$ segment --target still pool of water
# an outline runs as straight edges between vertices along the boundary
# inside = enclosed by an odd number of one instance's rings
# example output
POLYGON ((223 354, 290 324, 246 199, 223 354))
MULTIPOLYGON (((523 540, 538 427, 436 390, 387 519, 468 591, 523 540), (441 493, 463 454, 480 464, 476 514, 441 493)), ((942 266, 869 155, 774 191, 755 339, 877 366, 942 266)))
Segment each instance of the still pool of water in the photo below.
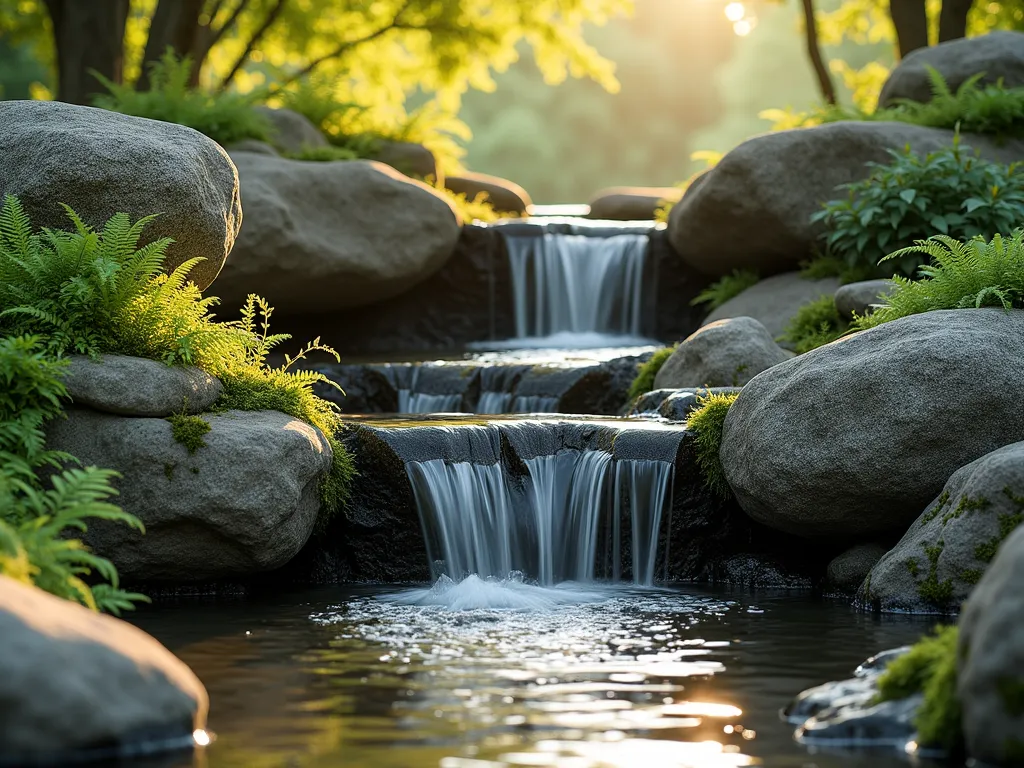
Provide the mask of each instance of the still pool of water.
POLYGON ((854 667, 874 652, 912 642, 930 627, 928 622, 907 617, 877 617, 855 612, 843 602, 792 593, 683 587, 659 589, 578 585, 541 589, 524 585, 464 584, 421 589, 331 587, 244 598, 183 599, 143 609, 133 620, 168 646, 200 676, 211 696, 210 728, 217 738, 202 752, 159 761, 168 768, 245 768, 346 766, 372 768, 475 768, 554 766, 565 768, 726 768, 754 765, 800 768, 892 768, 909 764, 891 753, 857 754, 811 753, 797 744, 777 713, 795 693, 821 682, 849 677, 854 667))

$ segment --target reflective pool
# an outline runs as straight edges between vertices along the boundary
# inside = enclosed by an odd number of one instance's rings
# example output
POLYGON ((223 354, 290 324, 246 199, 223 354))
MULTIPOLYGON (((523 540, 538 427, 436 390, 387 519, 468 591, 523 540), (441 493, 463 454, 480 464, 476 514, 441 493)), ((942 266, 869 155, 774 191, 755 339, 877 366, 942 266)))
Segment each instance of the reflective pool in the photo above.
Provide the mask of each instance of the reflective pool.
POLYGON ((559 766, 565 768, 728 768, 757 765, 803 768, 884 768, 909 764, 892 754, 812 754, 792 741, 791 730, 776 713, 795 693, 816 683, 850 676, 854 666, 875 652, 912 641, 930 626, 926 621, 897 617, 875 617, 855 612, 842 602, 793 593, 694 588, 652 589, 580 585, 548 589, 478 585, 440 591, 381 588, 322 588, 258 597, 178 600, 142 610, 133 620, 167 645, 195 670, 210 691, 213 743, 199 754, 160 761, 160 766, 228 768, 359 766, 378 768, 493 768, 497 766, 559 766))

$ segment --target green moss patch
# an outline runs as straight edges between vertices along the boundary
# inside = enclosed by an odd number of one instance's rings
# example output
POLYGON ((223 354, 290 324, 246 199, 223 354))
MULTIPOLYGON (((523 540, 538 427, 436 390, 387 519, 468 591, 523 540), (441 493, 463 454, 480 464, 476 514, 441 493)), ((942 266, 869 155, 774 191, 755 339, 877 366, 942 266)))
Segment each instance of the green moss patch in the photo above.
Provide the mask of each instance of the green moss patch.
POLYGON ((960 750, 963 742, 960 702, 956 694, 956 683, 958 628, 952 627, 937 627, 934 634, 926 637, 913 646, 907 654, 893 661, 879 679, 879 697, 881 701, 902 699, 921 692, 924 696, 924 700, 915 720, 919 733, 920 744, 941 746, 952 751, 960 750))
POLYGON ((166 418, 171 425, 174 440, 185 447, 190 455, 194 454, 201 448, 207 446, 203 438, 211 429, 209 423, 200 417, 181 414, 176 414, 166 418))
POLYGON ((640 365, 638 372, 628 391, 628 400, 631 404, 640 396, 653 390, 655 377, 678 346, 678 344, 657 350, 648 361, 640 365))
POLYGON ((793 317, 779 340, 789 343, 799 355, 836 340, 848 330, 848 324, 840 315, 836 308, 833 295, 823 295, 817 299, 802 306, 793 317))
POLYGON ((738 394, 710 394, 698 400, 699 405, 687 418, 687 428, 696 434, 697 462, 707 486, 715 493, 725 499, 733 493, 725 478, 720 457, 720 449, 725 419, 730 408, 739 395, 738 394))

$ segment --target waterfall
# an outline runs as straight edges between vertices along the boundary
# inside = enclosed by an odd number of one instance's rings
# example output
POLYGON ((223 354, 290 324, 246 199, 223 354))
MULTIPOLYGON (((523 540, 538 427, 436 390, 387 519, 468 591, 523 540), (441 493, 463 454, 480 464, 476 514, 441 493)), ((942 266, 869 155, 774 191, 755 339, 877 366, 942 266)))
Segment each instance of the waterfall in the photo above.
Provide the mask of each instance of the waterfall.
POLYGON ((671 507, 674 465, 668 461, 617 459, 605 451, 564 449, 553 454, 524 459, 527 474, 521 481, 509 478, 501 462, 487 464, 444 460, 408 461, 406 466, 423 527, 435 577, 446 575, 457 580, 474 573, 481 577, 503 578, 520 571, 545 586, 568 580, 586 582, 595 578, 601 536, 612 536, 613 576, 618 579, 622 573, 621 520, 630 520, 630 556, 634 583, 645 585, 653 584, 665 509, 671 507))
POLYGON ((422 367, 418 365, 389 365, 382 368, 385 375, 398 393, 398 412, 412 414, 443 413, 456 412, 461 409, 462 397, 460 393, 443 393, 439 394, 418 392, 417 387, 422 367))
POLYGON ((511 410, 506 412, 517 413, 554 413, 558 412, 558 408, 559 398, 555 397, 535 396, 518 396, 514 398, 511 410))
POLYGON ((626 234, 603 237, 546 233, 541 236, 506 236, 511 268, 517 338, 549 336, 558 333, 597 333, 627 335, 639 338, 642 334, 642 284, 648 236, 640 234, 626 234))

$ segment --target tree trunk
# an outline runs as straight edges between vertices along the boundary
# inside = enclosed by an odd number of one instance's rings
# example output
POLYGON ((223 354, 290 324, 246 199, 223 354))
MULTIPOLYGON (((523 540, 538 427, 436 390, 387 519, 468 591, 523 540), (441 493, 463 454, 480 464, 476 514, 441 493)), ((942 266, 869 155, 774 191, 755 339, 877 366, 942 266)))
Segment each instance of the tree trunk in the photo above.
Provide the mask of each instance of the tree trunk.
POLYGON ((129 8, 129 0, 45 0, 53 25, 58 74, 58 99, 69 103, 88 104, 93 95, 104 91, 100 81, 93 74, 93 70, 115 83, 120 83, 122 78, 124 34, 129 8))
POLYGON ((150 29, 145 51, 142 71, 136 85, 137 90, 148 90, 150 86, 149 75, 149 68, 152 63, 159 60, 169 47, 178 58, 192 56, 192 80, 198 83, 198 74, 202 63, 199 48, 200 30, 200 18, 206 0, 159 0, 151 21, 150 29))
POLYGON ((805 20, 805 36, 807 51, 817 78, 822 97, 826 103, 834 106, 837 102, 835 88, 828 68, 824 60, 818 37, 818 31, 813 0, 802 0, 805 20))
POLYGON ((960 38, 966 37, 967 17, 974 0, 943 0, 941 7, 939 26, 939 43, 960 38))
POLYGON ((902 58, 914 50, 928 46, 928 24, 925 6, 925 0, 890 0, 890 14, 896 30, 900 58, 902 58))

